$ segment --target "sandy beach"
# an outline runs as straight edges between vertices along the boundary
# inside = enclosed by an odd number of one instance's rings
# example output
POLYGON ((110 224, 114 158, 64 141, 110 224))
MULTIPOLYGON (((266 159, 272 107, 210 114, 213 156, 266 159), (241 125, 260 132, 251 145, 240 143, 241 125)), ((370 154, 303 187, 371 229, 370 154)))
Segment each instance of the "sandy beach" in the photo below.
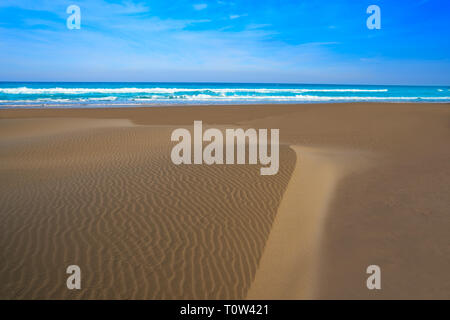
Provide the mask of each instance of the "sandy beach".
POLYGON ((0 299, 450 299, 450 103, 335 103, 323 104, 198 106, 81 109, 0 109, 0 299), (276 176, 260 176, 259 165, 174 165, 170 159, 172 131, 177 128, 191 128, 194 120, 202 120, 205 127, 224 128, 276 128, 280 130, 280 166, 276 176), (79 265, 82 271, 82 289, 71 291, 66 288, 66 266, 79 265), (370 265, 379 265, 382 271, 382 290, 368 290, 366 268, 370 265))

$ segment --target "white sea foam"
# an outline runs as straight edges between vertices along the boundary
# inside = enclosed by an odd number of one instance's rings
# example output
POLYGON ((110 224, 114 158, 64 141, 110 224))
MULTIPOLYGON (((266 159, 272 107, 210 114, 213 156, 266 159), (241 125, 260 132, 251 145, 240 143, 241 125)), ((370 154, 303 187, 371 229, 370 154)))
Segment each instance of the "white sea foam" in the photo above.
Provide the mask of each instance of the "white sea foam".
POLYGON ((110 97, 105 97, 93 98, 89 98, 86 100, 93 101, 113 101, 117 100, 117 97, 113 96, 108 96, 110 97))
POLYGON ((416 96, 394 96, 366 95, 362 96, 346 95, 333 96, 319 94, 323 92, 337 92, 344 93, 349 92, 368 93, 387 92, 388 89, 300 89, 291 88, 274 89, 260 88, 255 89, 247 88, 153 88, 35 88, 22 87, 20 88, 0 88, 0 93, 13 95, 10 100, 0 100, 1 104, 11 105, 16 103, 35 104, 47 104, 51 103, 68 104, 109 104, 125 104, 129 105, 147 103, 178 103, 227 102, 231 103, 242 102, 322 102, 347 101, 450 101, 450 97, 416 96), (110 96, 98 97, 88 95, 79 97, 70 95, 75 94, 81 95, 90 93, 107 94, 110 96), (59 97, 46 97, 38 96, 34 98, 32 94, 59 94, 59 97), (16 94, 24 94, 27 99, 13 99, 16 94), (113 94, 130 93, 132 95, 123 97, 113 94), (307 94, 317 92, 318 95, 307 94))
POLYGON ((146 93, 153 94, 170 94, 182 92, 211 92, 220 94, 227 93, 242 92, 265 93, 295 93, 318 92, 388 92, 388 89, 316 89, 312 88, 308 89, 294 88, 273 89, 267 88, 136 88, 132 87, 128 88, 63 88, 59 87, 53 88, 36 88, 20 87, 18 88, 0 88, 0 93, 11 94, 87 94, 91 93, 106 94, 146 93))
MULTIPOLYGON (((284 96, 242 96, 222 97, 203 95, 195 95, 191 96, 180 96, 170 99, 158 97, 159 98, 135 98, 131 100, 120 102, 124 104, 130 104, 130 101, 137 103, 162 102, 177 102, 188 101, 192 102, 199 101, 221 102, 270 101, 275 102, 279 101, 302 102, 339 101, 415 101, 419 100, 428 101, 450 101, 450 97, 375 97, 369 96, 361 97, 349 96, 333 97, 302 95, 292 96, 288 97, 284 96)), ((35 99, 13 100, 0 100, 0 103, 4 104, 21 103, 37 104, 44 103, 92 103, 96 101, 113 101, 117 99, 48 99, 35 99)))
POLYGON ((369 101, 384 100, 388 101, 401 100, 409 101, 416 100, 450 100, 450 97, 380 97, 366 96, 362 97, 354 96, 340 96, 336 97, 326 96, 299 95, 293 96, 224 96, 213 96, 202 94, 195 95, 187 95, 177 96, 171 99, 163 98, 159 96, 148 98, 136 98, 132 101, 141 102, 166 101, 180 100, 197 101, 303 101, 301 102, 308 101, 369 101))
POLYGON ((31 99, 9 100, 0 100, 0 103, 46 103, 50 102, 55 103, 74 103, 98 101, 114 101, 118 98, 116 97, 105 97, 101 98, 92 98, 82 99, 84 98, 71 99, 65 98, 67 99, 61 98, 43 98, 31 99))

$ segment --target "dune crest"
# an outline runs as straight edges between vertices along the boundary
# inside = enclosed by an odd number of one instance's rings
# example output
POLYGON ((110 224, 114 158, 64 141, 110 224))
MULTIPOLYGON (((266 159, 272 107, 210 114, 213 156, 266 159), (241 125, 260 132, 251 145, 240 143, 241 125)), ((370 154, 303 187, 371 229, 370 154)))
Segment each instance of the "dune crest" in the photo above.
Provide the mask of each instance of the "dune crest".
POLYGON ((253 282, 247 295, 247 299, 311 299, 316 297, 317 277, 320 243, 322 236, 323 222, 326 217, 329 204, 332 200, 334 191, 340 179, 350 173, 364 169, 369 164, 363 153, 344 150, 307 147, 292 145, 297 157, 296 165, 287 189, 284 194, 253 282))

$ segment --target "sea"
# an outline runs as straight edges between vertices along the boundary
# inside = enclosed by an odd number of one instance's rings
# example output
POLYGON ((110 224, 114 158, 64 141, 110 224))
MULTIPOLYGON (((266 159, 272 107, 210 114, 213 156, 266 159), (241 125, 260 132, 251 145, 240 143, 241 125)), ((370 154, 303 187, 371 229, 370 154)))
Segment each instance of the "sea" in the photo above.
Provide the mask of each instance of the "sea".
POLYGON ((151 106, 176 105, 226 104, 299 103, 378 102, 437 102, 446 103, 450 102, 450 86, 403 86, 381 85, 347 85, 252 83, 207 83, 107 82, 0 82, 0 108, 60 108, 134 106, 144 105, 151 106))

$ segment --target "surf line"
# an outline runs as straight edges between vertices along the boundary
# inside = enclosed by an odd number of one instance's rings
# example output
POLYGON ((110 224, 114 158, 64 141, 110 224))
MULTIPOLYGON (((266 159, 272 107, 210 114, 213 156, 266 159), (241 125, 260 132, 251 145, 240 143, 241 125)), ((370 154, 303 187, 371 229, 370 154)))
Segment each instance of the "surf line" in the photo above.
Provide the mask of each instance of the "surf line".
POLYGON ((224 157, 224 137, 221 130, 214 128, 209 128, 203 132, 203 128, 202 121, 194 121, 193 152, 193 163, 192 160, 192 141, 190 131, 184 128, 175 129, 172 133, 171 140, 180 142, 174 146, 171 152, 171 160, 175 165, 186 164, 235 164, 236 157, 236 164, 246 164, 246 142, 248 139, 248 164, 257 164, 259 159, 259 163, 265 167, 260 167, 260 175, 274 175, 278 173, 279 167, 279 129, 270 129, 270 156, 268 153, 268 129, 257 129, 250 128, 245 131, 241 128, 225 130, 225 160, 224 157), (204 149, 203 142, 209 142, 204 149), (235 148, 237 150, 235 158, 235 148))

